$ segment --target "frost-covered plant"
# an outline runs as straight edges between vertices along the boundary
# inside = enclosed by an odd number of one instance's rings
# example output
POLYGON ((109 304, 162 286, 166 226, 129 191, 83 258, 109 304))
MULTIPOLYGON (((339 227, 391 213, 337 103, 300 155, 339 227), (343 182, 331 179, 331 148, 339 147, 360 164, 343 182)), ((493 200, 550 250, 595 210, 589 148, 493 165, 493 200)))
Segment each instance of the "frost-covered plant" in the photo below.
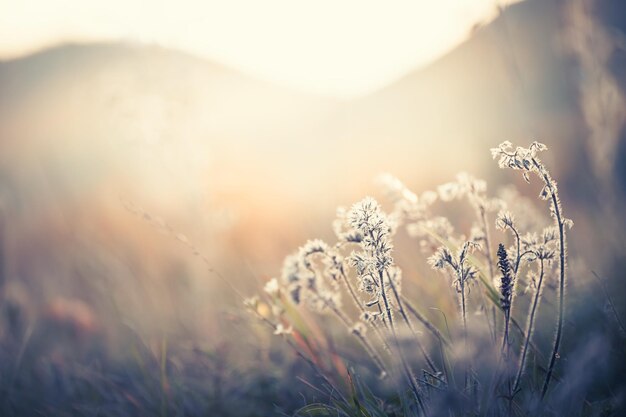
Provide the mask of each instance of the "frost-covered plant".
POLYGON ((455 277, 453 284, 456 290, 460 295, 461 314, 465 337, 467 336, 466 288, 471 280, 475 279, 478 270, 469 262, 469 257, 472 251, 480 247, 476 242, 470 241, 465 241, 454 256, 448 248, 444 246, 440 247, 437 252, 428 259, 429 264, 435 269, 450 269, 453 273, 455 277))
MULTIPOLYGON (((464 355, 469 355, 468 307, 482 299, 468 300, 471 286, 478 286, 481 296, 492 302, 492 321, 487 316, 487 323, 493 331, 492 347, 496 352, 496 311, 502 311, 503 334, 500 351, 508 366, 518 365, 510 378, 502 379, 497 368, 491 382, 497 384, 506 381, 510 405, 521 386, 534 328, 545 277, 553 272, 550 266, 558 253, 559 291, 559 314, 554 346, 541 391, 542 399, 548 389, 561 341, 564 315, 564 288, 566 277, 565 227, 572 223, 564 218, 556 183, 536 155, 546 147, 534 141, 529 148, 514 148, 506 142, 491 151, 501 166, 520 170, 528 182, 531 173, 539 176, 544 185, 540 197, 549 201, 554 224, 536 233, 538 221, 517 221, 510 210, 521 208, 515 202, 522 197, 508 190, 502 199, 488 197, 486 182, 461 173, 455 181, 438 187, 437 192, 413 193, 399 180, 387 174, 379 178, 393 204, 393 211, 386 213, 377 201, 368 196, 348 209, 339 208, 333 226, 337 241, 334 245, 312 239, 285 259, 280 279, 271 279, 264 288, 276 322, 264 317, 276 334, 286 338, 301 338, 302 322, 292 315, 300 308, 334 315, 360 343, 383 376, 389 374, 403 376, 414 398, 418 413, 428 414, 429 402, 440 393, 457 393, 478 411, 490 413, 491 403, 480 410, 478 395, 480 380, 467 356, 456 360, 464 367, 465 383, 461 390, 456 385, 448 358, 458 355, 453 344, 402 292, 402 272, 393 257, 393 237, 403 224, 410 235, 417 238, 430 266, 450 276, 457 296, 464 355), (437 201, 447 203, 465 199, 472 208, 474 221, 469 234, 457 234, 449 219, 435 213, 437 201), (525 272, 529 278, 529 287, 533 292, 525 328, 521 329, 514 318, 516 284, 525 272), (491 251, 490 216, 499 211, 495 219, 496 229, 511 232, 512 245, 509 249, 501 242, 496 253, 491 251), (425 334, 411 321, 413 317, 438 343, 440 354, 435 361, 428 351, 425 334), (423 358, 421 377, 417 374, 407 346, 416 348, 423 358), (514 360, 516 349, 511 348, 513 323, 520 333, 519 360, 514 360), (345 294, 354 306, 352 311, 341 303, 345 294)), ((254 298, 247 301, 249 308, 256 310, 260 299, 254 298)))
POLYGON ((565 228, 573 225, 572 221, 564 217, 556 182, 537 155, 548 148, 544 144, 534 141, 528 148, 518 147, 514 149, 510 142, 506 141, 491 150, 493 158, 498 160, 499 168, 509 168, 522 171, 523 178, 529 183, 531 173, 539 177, 543 184, 539 197, 544 200, 549 200, 550 211, 559 235, 559 298, 558 305, 559 315, 553 348, 541 392, 541 399, 545 397, 550 383, 561 343, 564 319, 564 311, 565 307, 564 296, 567 275, 566 271, 567 245, 565 228))
POLYGON ((442 201, 450 201, 457 199, 466 198, 475 212, 478 223, 472 227, 471 240, 478 243, 484 242, 480 248, 486 258, 489 271, 489 276, 492 281, 494 277, 493 261, 491 253, 490 230, 487 218, 487 213, 497 210, 502 204, 499 199, 491 199, 487 197, 487 183, 483 180, 477 179, 466 173, 459 173, 455 182, 449 183, 438 187, 439 195, 442 201))

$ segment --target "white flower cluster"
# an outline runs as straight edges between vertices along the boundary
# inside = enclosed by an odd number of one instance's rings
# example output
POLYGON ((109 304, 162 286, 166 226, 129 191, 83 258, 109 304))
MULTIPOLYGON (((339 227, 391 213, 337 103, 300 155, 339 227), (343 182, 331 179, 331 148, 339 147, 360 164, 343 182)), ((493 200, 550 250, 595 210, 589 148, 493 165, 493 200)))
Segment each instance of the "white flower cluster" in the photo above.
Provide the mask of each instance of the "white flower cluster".
POLYGON ((393 264, 393 259, 390 254, 392 249, 392 245, 389 238, 392 230, 385 215, 382 211, 379 205, 373 198, 367 197, 353 206, 348 218, 350 226, 361 234, 364 237, 360 243, 363 250, 361 253, 362 258, 378 272, 382 273, 393 264))
POLYGON ((517 230, 515 223, 515 218, 511 212, 507 210, 501 210, 498 214, 496 218, 496 229, 499 230, 504 231, 508 228, 513 230, 517 230))
POLYGON ((349 211, 344 207, 338 207, 336 214, 336 218, 332 224, 333 230, 339 242, 348 243, 359 243, 363 240, 363 236, 361 232, 351 227, 348 220, 348 215, 349 211))
POLYGON ((455 274, 455 279, 453 283, 458 293, 470 280, 474 279, 478 271, 468 262, 470 254, 475 250, 480 249, 480 245, 472 241, 466 241, 459 249, 455 255, 445 246, 441 246, 428 260, 429 265, 434 269, 443 269, 448 268, 455 274))
POLYGON ((537 259, 550 261, 553 260, 558 250, 558 230, 553 226, 544 229, 540 237, 535 233, 528 233, 521 238, 522 253, 529 253, 530 255, 528 259, 530 261, 537 259))
MULTIPOLYGON (((304 302, 313 309, 320 312, 330 309, 338 308, 341 304, 341 295, 334 281, 336 275, 337 263, 342 263, 341 257, 324 242, 320 240, 310 240, 295 253, 285 258, 281 277, 282 285, 293 302, 297 304, 304 302), (320 271, 313 258, 318 254, 326 268, 320 271)), ((271 280, 264 289, 271 295, 278 291, 271 280)))
POLYGON ((498 158, 498 164, 500 168, 509 168, 517 170, 534 171, 537 169, 536 159, 538 152, 547 150, 546 145, 535 141, 528 148, 520 147, 516 147, 514 150, 512 143, 506 140, 497 147, 490 150, 494 160, 498 158))

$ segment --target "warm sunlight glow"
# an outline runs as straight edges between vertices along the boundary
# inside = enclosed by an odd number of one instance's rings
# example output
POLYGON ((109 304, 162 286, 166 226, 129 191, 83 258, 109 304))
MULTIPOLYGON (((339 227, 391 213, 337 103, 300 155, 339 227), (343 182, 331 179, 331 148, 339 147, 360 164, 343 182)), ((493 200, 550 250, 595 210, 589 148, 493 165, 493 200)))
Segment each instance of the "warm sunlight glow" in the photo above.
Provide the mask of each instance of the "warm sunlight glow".
POLYGON ((487 22, 497 13, 498 6, 512 1, 482 0, 405 0, 392 2, 351 0, 329 0, 307 1, 281 0, 248 1, 244 0, 219 1, 185 0, 174 2, 156 1, 147 6, 144 2, 119 0, 99 1, 60 0, 56 1, 23 0, 16 2, 3 2, 0 6, 0 58, 19 56, 59 42, 121 39, 159 44, 187 51, 212 60, 216 60, 256 76, 311 92, 341 96, 352 96, 367 93, 444 53, 467 37, 474 25, 487 22))
POLYGON ((626 57, 626 0, 0 0, 0 417, 132 416, 305 417, 618 416, 625 405, 626 275, 626 57))

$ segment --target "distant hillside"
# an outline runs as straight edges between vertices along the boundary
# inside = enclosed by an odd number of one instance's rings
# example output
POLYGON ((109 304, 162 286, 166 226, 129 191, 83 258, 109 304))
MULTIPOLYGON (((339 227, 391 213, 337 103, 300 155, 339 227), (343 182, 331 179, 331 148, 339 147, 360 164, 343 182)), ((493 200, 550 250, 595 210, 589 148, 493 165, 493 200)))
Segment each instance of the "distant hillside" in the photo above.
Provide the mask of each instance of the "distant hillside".
POLYGON ((50 121, 37 122, 38 110, 45 118, 50 108, 81 114, 81 120, 70 124, 85 126, 85 133, 110 141, 112 131, 116 137, 145 135, 133 124, 155 116, 158 122, 141 129, 178 139, 191 135, 217 147, 225 146, 246 159, 245 153, 266 149, 273 164, 291 166, 287 161, 307 151, 310 163, 325 166, 331 161, 339 174, 394 167, 406 172, 406 166, 439 158, 443 143, 447 143, 446 156, 456 159, 452 149, 459 148, 458 156, 479 147, 478 152, 504 138, 525 140, 531 137, 557 143, 579 129, 572 120, 577 118, 576 91, 570 59, 564 53, 559 31, 562 25, 561 1, 534 1, 514 5, 488 26, 477 28, 468 41, 431 65, 413 72, 379 92, 358 100, 341 102, 299 94, 245 76, 231 69, 178 52, 156 47, 111 44, 62 46, 21 59, 0 64, 0 117, 11 119, 27 114, 31 121, 42 128, 50 121), (364 161, 368 154, 378 156, 377 160, 364 161), (104 130, 103 119, 112 124, 104 130), (420 154, 432 155, 424 160, 420 154), (340 171, 347 164, 350 170, 340 171), (384 158, 394 162, 380 162, 384 158))
POLYGON ((21 104, 30 105, 29 99, 38 100, 54 94, 58 95, 55 106, 68 104, 71 99, 82 99, 81 107, 85 110, 95 110, 99 106, 110 106, 96 110, 108 111, 115 108, 121 101, 134 96, 158 96, 183 108, 195 106, 213 133, 253 133, 263 135, 268 127, 272 129, 286 125, 293 125, 304 119, 315 119, 321 107, 325 111, 333 106, 332 100, 306 96, 250 78, 231 69, 184 53, 155 46, 132 45, 119 43, 97 44, 69 44, 46 50, 24 58, 0 63, 0 81, 3 93, 0 102, 5 113, 21 104), (296 110, 306 109, 311 112, 306 118, 301 117, 296 110))
POLYGON ((460 164, 459 168, 468 169, 457 159, 459 155, 474 156, 505 139, 524 142, 539 138, 552 146, 578 139, 581 127, 577 102, 576 69, 572 57, 566 52, 561 33, 563 28, 562 1, 526 1, 509 8, 490 24, 476 29, 468 40, 440 59, 424 68, 413 71, 388 87, 356 102, 343 114, 341 126, 354 137, 370 136, 374 145, 380 138, 371 137, 368 132, 380 132, 386 147, 397 142, 405 153, 408 148, 415 163, 420 163, 421 153, 428 153, 428 159, 445 160, 460 164))

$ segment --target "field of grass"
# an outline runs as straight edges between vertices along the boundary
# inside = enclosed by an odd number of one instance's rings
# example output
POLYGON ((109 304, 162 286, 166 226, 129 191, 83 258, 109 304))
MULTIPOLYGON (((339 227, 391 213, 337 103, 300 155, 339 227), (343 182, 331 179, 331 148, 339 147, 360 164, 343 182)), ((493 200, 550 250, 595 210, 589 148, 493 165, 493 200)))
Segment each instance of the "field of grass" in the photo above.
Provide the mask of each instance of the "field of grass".
MULTIPOLYGON (((512 181, 518 171, 524 180, 517 186, 540 190, 535 202, 513 186, 492 194, 485 182, 462 172, 454 181, 418 194, 387 173, 378 179, 388 211, 370 196, 347 208, 339 208, 332 226, 336 241, 310 240, 286 258, 281 273, 261 285, 257 293, 242 294, 229 278, 210 268, 209 260, 198 254, 208 266, 206 273, 225 281, 217 308, 202 310, 216 326, 208 335, 191 327, 207 325, 180 310, 179 321, 151 329, 134 322, 111 302, 105 318, 95 316, 94 307, 75 299, 54 299, 36 318, 29 313, 25 294, 5 283, 2 303, 1 368, 1 415, 188 415, 255 416, 278 415, 325 416, 574 415, 597 416, 619 415, 623 405, 624 331, 621 295, 609 289, 615 283, 585 267, 568 250, 575 225, 560 200, 558 184, 540 158, 548 150, 540 142, 517 148, 506 142, 490 152, 512 181)), ((137 216, 191 252, 198 252, 189 239, 135 208, 137 216)))
POLYGON ((626 417, 626 127, 626 9, 615 0, 528 0, 499 10, 492 23, 476 26, 462 44, 437 60, 364 97, 343 100, 292 91, 192 55, 157 46, 117 43, 59 45, 19 59, 0 61, 0 416, 433 417, 561 416, 626 417))

